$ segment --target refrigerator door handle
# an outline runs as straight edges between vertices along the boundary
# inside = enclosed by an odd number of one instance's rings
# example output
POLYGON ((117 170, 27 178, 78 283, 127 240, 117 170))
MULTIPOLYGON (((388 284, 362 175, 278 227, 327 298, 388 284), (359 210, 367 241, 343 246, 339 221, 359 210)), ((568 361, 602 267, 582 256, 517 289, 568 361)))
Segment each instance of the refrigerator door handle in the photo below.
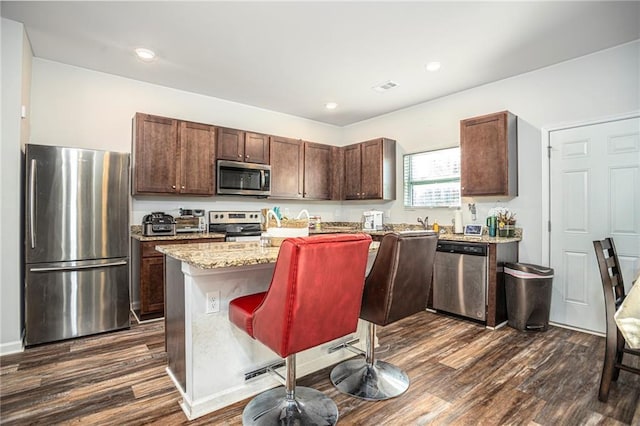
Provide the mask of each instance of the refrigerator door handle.
POLYGON ((31 159, 31 164, 29 178, 29 228, 31 248, 34 249, 36 245, 35 226, 35 207, 36 175, 36 171, 37 163, 35 159, 31 159))
POLYGON ((98 268, 117 266, 126 265, 128 261, 117 261, 115 262, 98 264, 84 265, 73 266, 53 267, 38 267, 28 269, 32 272, 39 272, 62 271, 98 268))

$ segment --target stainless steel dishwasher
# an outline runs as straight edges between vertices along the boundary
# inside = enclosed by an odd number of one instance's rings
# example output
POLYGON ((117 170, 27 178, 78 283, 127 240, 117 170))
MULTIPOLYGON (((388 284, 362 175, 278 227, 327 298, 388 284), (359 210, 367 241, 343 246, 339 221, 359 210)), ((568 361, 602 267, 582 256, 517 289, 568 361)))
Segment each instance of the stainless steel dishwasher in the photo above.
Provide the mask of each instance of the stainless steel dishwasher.
POLYGON ((433 308, 437 310, 451 313, 485 322, 487 311, 488 275, 488 244, 463 242, 439 241, 437 247, 435 262, 433 284, 433 308))

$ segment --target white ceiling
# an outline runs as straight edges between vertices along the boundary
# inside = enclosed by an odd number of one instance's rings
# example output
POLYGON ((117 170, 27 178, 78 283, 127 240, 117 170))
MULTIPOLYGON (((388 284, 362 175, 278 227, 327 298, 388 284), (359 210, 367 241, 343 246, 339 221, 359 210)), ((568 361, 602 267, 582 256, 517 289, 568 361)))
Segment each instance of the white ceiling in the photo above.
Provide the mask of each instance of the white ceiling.
POLYGON ((477 86, 513 76, 640 38, 640 2, 557 2, 365 2, 361 1, 325 2, 209 2, 157 1, 129 2, 19 2, 1 1, 0 10, 3 17, 24 23, 35 57, 51 60, 342 126, 477 86), (142 46, 155 50, 158 56, 152 63, 144 63, 133 56, 133 48, 142 46), (385 93, 378 93, 371 88, 388 80, 396 81, 400 86, 385 93), (424 70, 428 61, 441 61, 442 69, 434 74, 424 70), (338 102, 338 108, 330 112, 323 107, 329 101, 338 102))

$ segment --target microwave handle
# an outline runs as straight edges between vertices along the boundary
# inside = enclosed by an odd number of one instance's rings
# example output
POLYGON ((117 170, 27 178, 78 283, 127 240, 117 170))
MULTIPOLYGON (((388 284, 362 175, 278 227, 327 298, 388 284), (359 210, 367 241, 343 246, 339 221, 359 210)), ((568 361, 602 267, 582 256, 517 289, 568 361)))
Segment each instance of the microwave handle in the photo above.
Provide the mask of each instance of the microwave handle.
POLYGON ((265 187, 266 183, 265 172, 264 170, 260 170, 260 188, 262 189, 265 187))

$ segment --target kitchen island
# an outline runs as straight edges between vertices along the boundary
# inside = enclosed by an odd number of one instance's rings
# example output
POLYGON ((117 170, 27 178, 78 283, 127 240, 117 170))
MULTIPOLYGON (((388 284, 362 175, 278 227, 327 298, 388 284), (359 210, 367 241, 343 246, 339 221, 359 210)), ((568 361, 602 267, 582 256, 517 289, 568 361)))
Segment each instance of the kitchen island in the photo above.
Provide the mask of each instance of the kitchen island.
MULTIPOLYGON (((182 396, 181 407, 189 419, 196 418, 280 385, 279 381, 271 374, 264 374, 268 365, 284 362, 275 353, 234 326, 228 319, 228 302, 236 297, 268 290, 280 247, 261 247, 257 242, 219 242, 159 246, 155 248, 165 255, 165 330, 168 361, 167 371, 182 396)), ((355 346, 364 349, 366 327, 359 321, 357 331, 334 341, 304 351, 297 355, 297 375, 300 377, 354 356, 353 352, 340 350, 329 353, 329 348, 343 342, 360 339, 355 346)), ((378 243, 371 243, 368 269, 374 260, 378 243)))

